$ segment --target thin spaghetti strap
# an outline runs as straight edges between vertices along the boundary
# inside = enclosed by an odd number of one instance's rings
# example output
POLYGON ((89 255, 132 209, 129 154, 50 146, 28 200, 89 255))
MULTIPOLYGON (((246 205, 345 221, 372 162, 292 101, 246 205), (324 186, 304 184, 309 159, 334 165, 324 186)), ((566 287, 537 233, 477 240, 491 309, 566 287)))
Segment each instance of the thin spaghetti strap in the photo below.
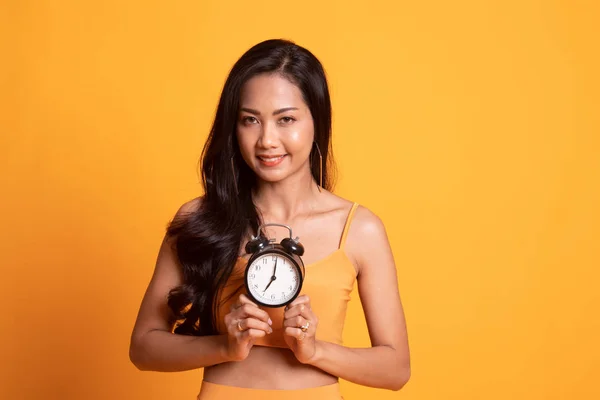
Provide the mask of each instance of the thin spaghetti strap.
POLYGON ((345 225, 342 234, 340 242, 339 248, 342 249, 344 248, 347 237, 347 236, 351 222, 353 218, 353 216, 359 204, 355 202, 352 207, 347 217, 345 225))

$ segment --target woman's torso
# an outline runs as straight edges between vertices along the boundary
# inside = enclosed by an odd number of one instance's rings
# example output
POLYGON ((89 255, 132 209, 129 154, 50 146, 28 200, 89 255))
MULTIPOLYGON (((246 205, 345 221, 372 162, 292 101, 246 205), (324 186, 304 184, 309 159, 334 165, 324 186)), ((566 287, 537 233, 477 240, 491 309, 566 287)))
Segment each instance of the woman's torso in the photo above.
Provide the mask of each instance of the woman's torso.
POLYGON ((204 381, 230 386, 266 389, 297 389, 323 386, 337 382, 338 378, 330 375, 315 367, 298 363, 292 351, 288 349, 258 346, 254 346, 245 361, 224 363, 206 368, 204 372, 204 381))
MULTIPOLYGON (((350 299, 356 276, 356 270, 344 247, 347 234, 357 205, 345 207, 329 222, 342 219, 339 224, 330 224, 321 230, 322 236, 318 235, 311 237, 307 232, 303 232, 304 236, 303 242, 307 250, 305 259, 306 275, 302 293, 311 297, 311 307, 319 319, 319 325, 317 329, 317 339, 341 344, 341 333, 346 312, 346 305, 350 299), (310 259, 315 261, 306 263, 310 259)), ((299 363, 290 349, 282 345, 281 332, 274 331, 272 340, 264 340, 253 346, 247 358, 243 361, 222 363, 205 369, 204 380, 210 382, 224 385, 265 389, 297 389, 322 386, 337 382, 338 378, 310 365, 299 363)), ((232 274, 233 283, 231 287, 236 289, 240 287, 242 273, 245 264, 239 264, 232 274)), ((267 309, 275 322, 282 310, 267 309)), ((236 295, 222 305, 222 310, 227 310, 231 302, 236 300, 236 295)))

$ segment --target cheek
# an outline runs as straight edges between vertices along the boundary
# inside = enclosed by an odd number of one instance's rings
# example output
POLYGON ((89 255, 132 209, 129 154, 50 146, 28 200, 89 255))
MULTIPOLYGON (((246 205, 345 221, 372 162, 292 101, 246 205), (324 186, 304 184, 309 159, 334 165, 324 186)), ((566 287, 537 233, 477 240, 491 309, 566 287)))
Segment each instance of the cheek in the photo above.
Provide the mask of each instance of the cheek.
POLYGON ((314 132, 311 125, 310 127, 303 127, 300 129, 296 129, 289 132, 286 138, 286 146, 289 151, 295 153, 306 154, 310 153, 310 152, 314 138, 314 132))
POLYGON ((237 132, 237 139, 240 152, 244 160, 248 161, 252 156, 253 149, 255 143, 250 135, 244 134, 244 132, 237 132))
POLYGON ((236 136, 240 147, 250 148, 250 147, 254 146, 260 134, 260 129, 256 126, 246 126, 240 123, 236 128, 236 136))

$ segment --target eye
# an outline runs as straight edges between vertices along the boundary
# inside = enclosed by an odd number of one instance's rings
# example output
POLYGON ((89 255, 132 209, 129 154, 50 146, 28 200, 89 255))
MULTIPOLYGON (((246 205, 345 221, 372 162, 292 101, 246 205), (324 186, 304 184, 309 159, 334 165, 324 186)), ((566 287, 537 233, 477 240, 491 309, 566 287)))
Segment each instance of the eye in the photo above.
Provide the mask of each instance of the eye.
POLYGON ((280 122, 283 124, 289 124, 296 120, 292 117, 286 116, 280 119, 280 122))
POLYGON ((254 124, 258 122, 256 118, 252 116, 246 116, 242 118, 242 122, 247 125, 252 124, 254 124))

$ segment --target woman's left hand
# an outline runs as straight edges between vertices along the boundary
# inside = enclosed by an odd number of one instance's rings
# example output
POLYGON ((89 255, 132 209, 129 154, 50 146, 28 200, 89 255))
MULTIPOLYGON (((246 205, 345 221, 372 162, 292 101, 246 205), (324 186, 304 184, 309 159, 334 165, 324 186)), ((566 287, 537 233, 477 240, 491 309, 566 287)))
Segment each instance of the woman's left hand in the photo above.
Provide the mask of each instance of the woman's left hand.
POLYGON ((284 339, 286 343, 294 353, 299 362, 306 364, 310 362, 315 356, 316 352, 316 341, 315 337, 318 324, 318 319, 311 309, 309 297, 303 294, 297 298, 287 306, 284 315, 284 339))

